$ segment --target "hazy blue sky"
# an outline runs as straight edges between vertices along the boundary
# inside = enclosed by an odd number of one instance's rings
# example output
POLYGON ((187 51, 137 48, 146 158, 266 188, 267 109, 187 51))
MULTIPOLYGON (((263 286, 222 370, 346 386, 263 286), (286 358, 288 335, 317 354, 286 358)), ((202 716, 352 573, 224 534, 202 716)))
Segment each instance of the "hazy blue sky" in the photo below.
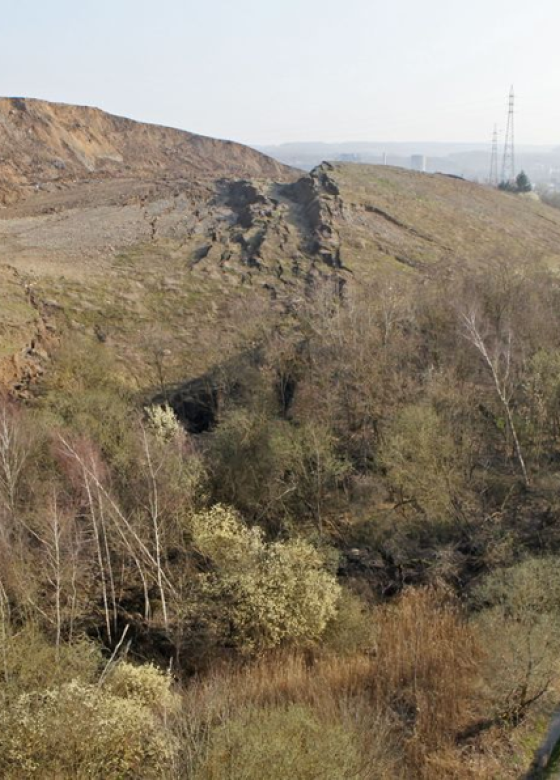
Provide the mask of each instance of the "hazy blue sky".
POLYGON ((452 141, 488 141, 495 121, 504 126, 507 91, 513 82, 518 96, 517 139, 525 143, 560 143, 560 0, 251 0, 0 0, 0 95, 35 97, 98 106, 114 113, 250 143, 315 140, 332 141, 358 140, 385 141, 429 140, 452 141))

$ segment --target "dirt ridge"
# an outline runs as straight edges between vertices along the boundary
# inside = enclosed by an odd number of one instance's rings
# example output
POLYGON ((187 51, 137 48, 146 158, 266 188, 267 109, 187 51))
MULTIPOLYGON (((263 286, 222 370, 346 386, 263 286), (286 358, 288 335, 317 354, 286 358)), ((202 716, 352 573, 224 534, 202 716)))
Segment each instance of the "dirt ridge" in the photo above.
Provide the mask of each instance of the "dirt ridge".
POLYGON ((76 106, 26 98, 0 98, 0 203, 12 203, 39 191, 52 192, 91 180, 124 177, 134 178, 165 177, 179 177, 194 180, 211 178, 251 176, 287 180, 293 179, 295 175, 291 169, 248 147, 229 141, 223 141, 172 128, 140 122, 110 114, 96 108, 76 106))

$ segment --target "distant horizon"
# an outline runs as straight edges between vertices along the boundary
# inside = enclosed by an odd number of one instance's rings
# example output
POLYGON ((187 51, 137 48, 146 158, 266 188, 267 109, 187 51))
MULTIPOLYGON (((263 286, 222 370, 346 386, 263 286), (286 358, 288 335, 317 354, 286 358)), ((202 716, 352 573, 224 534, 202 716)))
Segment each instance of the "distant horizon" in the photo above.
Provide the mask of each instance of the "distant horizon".
POLYGON ((513 83, 516 97, 516 141, 521 145, 554 146, 560 143, 560 104, 553 99, 558 87, 560 52, 556 41, 560 10, 557 0, 541 0, 529 7, 521 0, 490 3, 480 0, 461 5, 440 0, 382 2, 378 0, 348 0, 343 6, 335 0, 285 0, 281 3, 261 3, 256 0, 210 0, 205 5, 189 0, 161 0, 156 9, 149 0, 99 0, 94 6, 61 0, 40 4, 9 1, 4 10, 0 32, 0 94, 36 96, 40 99, 102 108, 111 113, 219 139, 230 139, 253 147, 305 142, 358 143, 369 137, 380 143, 490 143, 495 123, 502 132, 506 123, 508 93, 513 83))
MULTIPOLYGON (((466 147, 480 147, 480 150, 491 147, 491 141, 456 141, 434 140, 409 140, 391 141, 374 139, 376 140, 346 141, 292 141, 272 143, 255 143, 246 145, 258 148, 303 147, 307 146, 311 147, 324 146, 328 147, 347 146, 357 147, 364 146, 383 146, 390 147, 415 145, 420 146, 443 146, 466 147)), ((516 150, 551 149, 560 148, 560 141, 556 142, 536 144, 516 143, 516 150)))
MULTIPOLYGON (((409 140, 386 140, 380 139, 362 140, 336 140, 332 141, 318 140, 298 140, 267 142, 250 142, 228 137, 206 136, 220 140, 230 141, 257 149, 299 147, 337 147, 384 146, 388 147, 409 146, 433 146, 466 147, 466 151, 475 147, 482 149, 490 148, 491 141, 474 140, 470 141, 455 141, 434 139, 420 140, 413 138, 409 140)), ((90 104, 86 102, 80 101, 74 103, 67 100, 52 100, 48 98, 21 94, 23 95, 0 95, 0 100, 19 100, 44 102, 101 111, 108 114, 140 123, 157 125, 180 131, 201 135, 206 135, 187 127, 183 127, 163 122, 158 122, 142 119, 119 111, 109 110, 101 105, 90 104)), ((544 143, 517 143, 516 148, 521 151, 553 149, 560 148, 560 139, 558 142, 544 143)))

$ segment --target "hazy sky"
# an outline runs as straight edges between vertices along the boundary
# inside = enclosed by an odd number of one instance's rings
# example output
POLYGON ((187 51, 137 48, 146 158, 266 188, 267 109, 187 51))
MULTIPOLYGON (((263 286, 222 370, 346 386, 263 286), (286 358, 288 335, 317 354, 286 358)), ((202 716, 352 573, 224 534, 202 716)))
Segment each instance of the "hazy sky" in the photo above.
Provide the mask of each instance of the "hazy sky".
POLYGON ((326 141, 489 141, 495 121, 504 128, 507 93, 512 82, 517 94, 517 138, 520 143, 560 143, 560 0, 250 0, 0 0, 0 95, 26 96, 98 106, 114 113, 253 144, 311 140, 326 141))

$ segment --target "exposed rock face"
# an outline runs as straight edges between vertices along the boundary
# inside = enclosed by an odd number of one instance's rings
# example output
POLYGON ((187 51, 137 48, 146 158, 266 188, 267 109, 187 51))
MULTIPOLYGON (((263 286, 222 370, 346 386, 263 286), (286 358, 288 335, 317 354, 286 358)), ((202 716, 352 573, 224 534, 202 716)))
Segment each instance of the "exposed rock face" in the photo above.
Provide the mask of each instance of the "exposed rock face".
POLYGON ((339 270, 342 266, 339 235, 336 226, 337 219, 341 219, 343 215, 343 206, 336 181, 329 175, 333 168, 329 163, 324 163, 307 176, 292 184, 286 185, 285 190, 289 197, 301 206, 309 225, 310 235, 308 250, 319 257, 326 265, 339 270))
POLYGON ((224 201, 237 215, 239 225, 245 228, 250 228, 254 224, 255 210, 260 206, 266 206, 269 202, 267 198, 258 188, 255 184, 250 181, 244 180, 227 182, 226 181, 224 191, 224 201))
POLYGON ((21 397, 26 395, 37 379, 41 377, 48 362, 49 351, 58 341, 56 323, 52 316, 53 302, 42 302, 38 300, 33 289, 18 272, 11 268, 0 266, 0 280, 2 284, 0 301, 3 305, 0 315, 0 391, 7 390, 21 397))
POLYGON ((164 177, 190 180, 222 177, 263 177, 276 180, 291 180, 295 172, 262 154, 240 144, 217 140, 174 129, 141 123, 108 114, 98 109, 51 103, 45 101, 17 98, 0 98, 0 202, 10 203, 36 190, 54 191, 85 180, 121 177, 134 178, 164 177))

